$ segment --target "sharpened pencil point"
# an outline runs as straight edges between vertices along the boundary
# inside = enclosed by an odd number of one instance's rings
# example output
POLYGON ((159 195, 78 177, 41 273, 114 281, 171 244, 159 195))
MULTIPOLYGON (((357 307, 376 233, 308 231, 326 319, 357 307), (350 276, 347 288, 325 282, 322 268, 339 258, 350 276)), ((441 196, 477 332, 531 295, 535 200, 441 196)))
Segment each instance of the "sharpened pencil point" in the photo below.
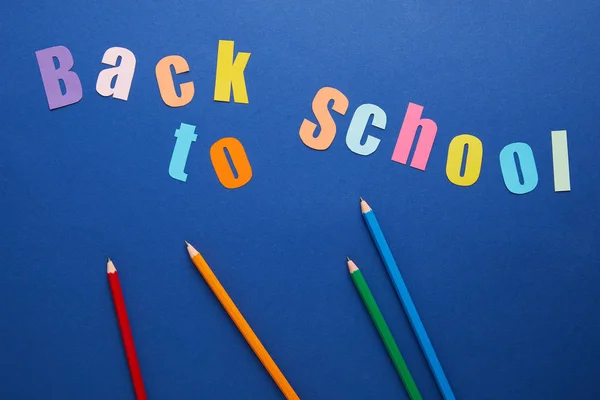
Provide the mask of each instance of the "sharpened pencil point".
POLYGON ((348 269, 351 274, 354 272, 358 270, 358 268, 354 262, 348 258, 347 259, 347 263, 348 269))
POLYGON ((190 247, 190 243, 184 240, 184 241, 188 247, 189 245, 190 247))
POLYGON ((347 257, 347 261, 350 261, 350 259, 347 255, 346 259, 347 257))
POLYGON ((111 259, 109 258, 108 257, 107 264, 107 273, 112 273, 116 272, 116 269, 111 259))
POLYGON ((368 212, 371 211, 371 208, 365 200, 361 197, 360 205, 361 211, 363 214, 368 212))
POLYGON ((188 242, 186 240, 185 242, 187 246, 187 250, 190 257, 194 257, 196 255, 200 253, 188 242))

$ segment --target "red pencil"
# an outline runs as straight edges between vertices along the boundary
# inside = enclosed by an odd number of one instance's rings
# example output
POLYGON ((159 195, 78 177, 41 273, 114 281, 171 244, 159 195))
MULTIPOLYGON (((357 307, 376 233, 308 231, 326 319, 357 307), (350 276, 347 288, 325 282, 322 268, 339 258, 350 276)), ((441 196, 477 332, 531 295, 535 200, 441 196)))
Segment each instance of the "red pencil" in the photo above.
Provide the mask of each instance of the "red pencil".
POLYGON ((147 398, 144 387, 140 368, 136 353, 132 334, 128 319, 123 295, 117 271, 113 263, 109 258, 107 264, 107 274, 119 325, 133 385, 137 400, 146 400, 147 398))

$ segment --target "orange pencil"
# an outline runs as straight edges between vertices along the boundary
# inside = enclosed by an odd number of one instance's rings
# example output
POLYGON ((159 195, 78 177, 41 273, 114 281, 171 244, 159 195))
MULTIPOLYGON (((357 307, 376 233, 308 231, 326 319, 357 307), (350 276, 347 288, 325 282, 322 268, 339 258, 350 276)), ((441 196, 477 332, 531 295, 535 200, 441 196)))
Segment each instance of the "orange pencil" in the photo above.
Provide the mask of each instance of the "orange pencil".
POLYGON ((186 241, 187 249, 192 261, 224 308, 250 346, 271 376, 287 400, 300 399, 276 364, 251 328, 202 256, 193 246, 186 241))

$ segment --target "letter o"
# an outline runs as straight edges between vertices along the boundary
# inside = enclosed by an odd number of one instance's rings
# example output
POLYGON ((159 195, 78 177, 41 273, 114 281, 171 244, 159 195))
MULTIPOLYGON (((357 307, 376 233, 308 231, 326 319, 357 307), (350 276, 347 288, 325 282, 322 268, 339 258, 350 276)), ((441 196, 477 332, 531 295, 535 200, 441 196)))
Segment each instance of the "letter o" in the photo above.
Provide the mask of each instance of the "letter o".
POLYGON ((538 183, 538 175, 534 157, 531 147, 527 143, 515 142, 504 147, 500 153, 500 164, 504 181, 506 186, 509 191, 515 194, 525 194, 534 190, 538 183), (523 183, 520 182, 516 163, 514 155, 517 154, 523 178, 523 183))
POLYGON ((232 137, 228 137, 219 140, 212 145, 210 151, 210 157, 216 174, 221 184, 226 188, 233 189, 243 186, 249 182, 252 176, 252 170, 244 148, 240 141, 232 137), (227 149, 231 159, 233 166, 231 166, 224 150, 227 149), (234 173, 233 168, 235 168, 237 174, 237 178, 234 173))
POLYGON ((462 134, 453 138, 449 145, 446 168, 446 174, 449 181, 458 186, 471 186, 477 181, 480 175, 483 155, 483 146, 481 140, 472 135, 466 134, 462 134), (464 175, 460 175, 465 148, 465 144, 467 147, 467 157, 465 161, 465 166, 464 175))

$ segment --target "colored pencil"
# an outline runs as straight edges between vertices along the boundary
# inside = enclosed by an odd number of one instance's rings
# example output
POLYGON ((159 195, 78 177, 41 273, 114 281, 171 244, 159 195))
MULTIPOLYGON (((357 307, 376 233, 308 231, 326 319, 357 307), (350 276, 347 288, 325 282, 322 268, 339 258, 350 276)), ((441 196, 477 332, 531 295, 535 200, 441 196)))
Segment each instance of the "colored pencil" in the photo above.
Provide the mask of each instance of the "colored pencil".
POLYGON ((407 315, 439 388, 441 393, 445 400, 455 400, 455 397, 424 327, 394 258, 373 211, 364 199, 360 198, 360 203, 361 211, 373 240, 384 263, 403 307, 407 315))
POLYGON ((403 357, 376 302, 361 272, 353 261, 347 258, 347 265, 352 279, 383 342, 387 350, 396 370, 400 377, 408 393, 411 400, 422 400, 422 397, 403 357))
POLYGON ((243 336, 281 391, 287 400, 299 400, 299 397, 289 383, 256 335, 241 313, 202 256, 193 246, 186 241, 187 249, 191 259, 194 264, 243 336))
POLYGON ((118 273, 113 263, 109 258, 107 262, 107 274, 120 330, 125 352, 136 397, 137 400, 146 400, 147 398, 142 378, 140 366, 137 357, 134 344, 132 332, 130 327, 126 310, 125 303, 119 278, 118 273))

